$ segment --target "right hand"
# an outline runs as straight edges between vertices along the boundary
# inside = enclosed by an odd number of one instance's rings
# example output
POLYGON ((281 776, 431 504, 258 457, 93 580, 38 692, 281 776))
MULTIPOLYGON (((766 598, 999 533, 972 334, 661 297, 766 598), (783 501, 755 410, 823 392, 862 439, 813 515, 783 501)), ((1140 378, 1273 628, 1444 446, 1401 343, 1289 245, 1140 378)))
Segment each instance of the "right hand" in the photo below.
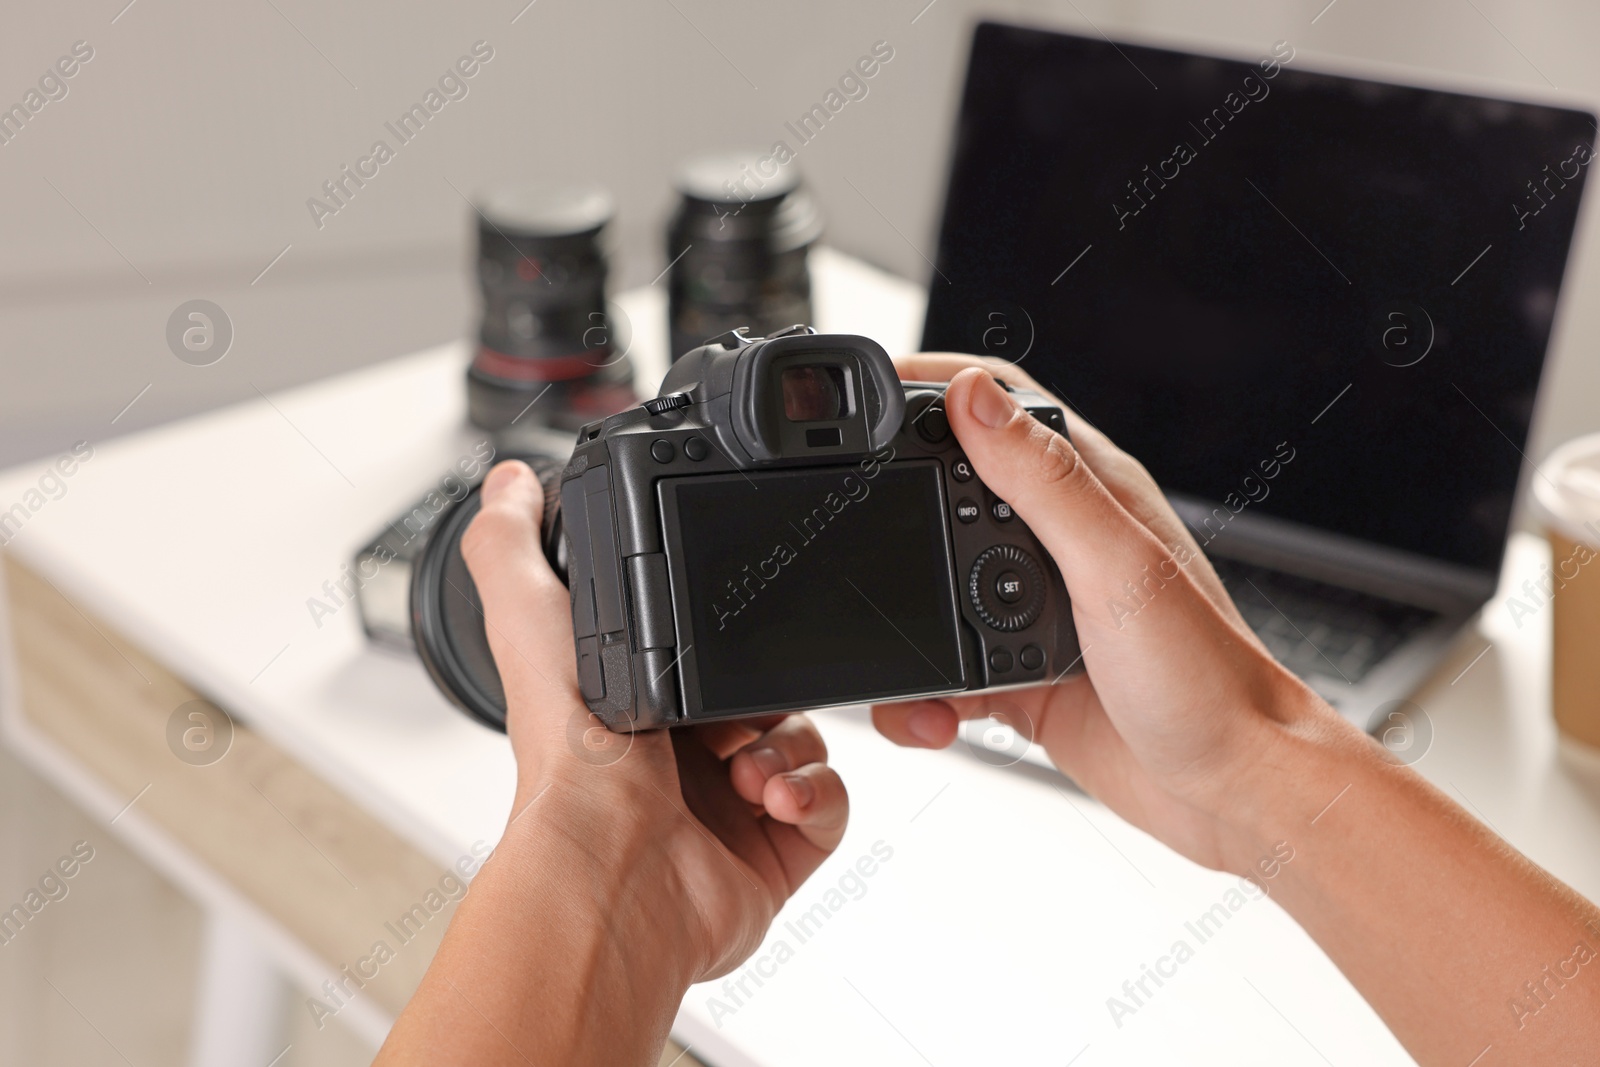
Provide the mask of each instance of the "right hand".
POLYGON ((1290 735, 1314 735, 1356 748, 1370 742, 1269 654, 1244 621, 1203 553, 1143 466, 1064 406, 1072 443, 1028 415, 993 378, 1049 396, 1048 391, 1012 365, 965 356, 924 354, 896 361, 904 380, 950 381, 945 404, 952 429, 983 482, 1024 520, 1059 567, 1069 594, 1086 670, 1047 686, 877 706, 872 718, 883 735, 904 746, 943 747, 954 741, 961 720, 989 716, 1012 722, 1019 711, 1031 721, 1032 735, 1059 768, 1122 817, 1201 864, 1242 874, 1261 855, 1263 846, 1252 830, 1266 813, 1256 809, 1271 792, 1261 778, 1289 769, 1273 760, 1278 743, 1290 735))

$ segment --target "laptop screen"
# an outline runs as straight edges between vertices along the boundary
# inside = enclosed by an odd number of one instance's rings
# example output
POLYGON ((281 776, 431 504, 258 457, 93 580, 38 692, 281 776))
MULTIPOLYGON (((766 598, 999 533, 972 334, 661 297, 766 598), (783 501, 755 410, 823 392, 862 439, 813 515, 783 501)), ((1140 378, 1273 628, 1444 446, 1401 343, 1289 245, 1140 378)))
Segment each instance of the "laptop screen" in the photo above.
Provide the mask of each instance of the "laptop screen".
POLYGON ((1499 566, 1559 289, 1596 131, 1588 113, 1311 73, 1285 43, 1250 64, 988 23, 975 31, 922 346, 1012 358, 1147 466, 1166 491, 1294 522, 1493 574, 1499 566))

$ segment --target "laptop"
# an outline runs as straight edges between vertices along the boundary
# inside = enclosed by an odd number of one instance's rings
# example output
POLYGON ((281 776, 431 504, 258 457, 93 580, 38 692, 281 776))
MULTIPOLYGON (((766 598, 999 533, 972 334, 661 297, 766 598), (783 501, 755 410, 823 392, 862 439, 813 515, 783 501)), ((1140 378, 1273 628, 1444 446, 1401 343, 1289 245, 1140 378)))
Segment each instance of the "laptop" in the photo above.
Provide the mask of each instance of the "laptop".
POLYGON ((1247 620, 1274 654, 1359 726, 1372 730, 1424 679, 1495 590, 1520 484, 1532 473, 1525 449, 1596 132, 1594 115, 1578 108, 1321 72, 1286 41, 1234 59, 988 22, 975 28, 921 347, 999 356, 1017 363, 1147 466, 1205 549, 1247 620))

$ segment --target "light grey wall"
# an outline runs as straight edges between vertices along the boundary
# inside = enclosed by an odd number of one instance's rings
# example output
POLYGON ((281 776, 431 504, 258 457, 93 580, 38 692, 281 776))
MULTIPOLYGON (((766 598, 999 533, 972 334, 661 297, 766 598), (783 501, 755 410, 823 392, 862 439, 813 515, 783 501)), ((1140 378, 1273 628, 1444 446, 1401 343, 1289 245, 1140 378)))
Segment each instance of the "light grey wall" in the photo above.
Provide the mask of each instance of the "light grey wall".
MULTIPOLYGON (((620 197, 618 282, 644 284, 665 265, 660 236, 674 164, 687 153, 718 146, 771 143, 877 40, 891 42, 895 58, 798 158, 827 211, 831 243, 917 280, 926 274, 966 36, 979 13, 1016 17, 1087 31, 1141 30, 1253 53, 1284 37, 1306 57, 1346 55, 1600 94, 1600 71, 1586 52, 1600 31, 1600 9, 1579 0, 1334 0, 1229 0, 1031 0, 811 0, 535 0, 325 5, 313 1, 75 0, 13 8, 0 39, 0 105, 16 100, 80 38, 95 48, 91 59, 0 153, 0 464, 40 455, 82 436, 93 440, 461 335, 471 319, 465 194, 487 183, 517 178, 600 178, 620 197), (305 204, 345 164, 354 164, 394 120, 480 39, 495 55, 417 137, 318 230, 305 204), (209 368, 184 366, 166 349, 164 322, 179 302, 196 296, 218 301, 233 319, 237 336, 228 358, 209 368)), ((1538 447, 1600 424, 1595 243, 1586 240, 1570 282, 1549 411, 1538 447)))

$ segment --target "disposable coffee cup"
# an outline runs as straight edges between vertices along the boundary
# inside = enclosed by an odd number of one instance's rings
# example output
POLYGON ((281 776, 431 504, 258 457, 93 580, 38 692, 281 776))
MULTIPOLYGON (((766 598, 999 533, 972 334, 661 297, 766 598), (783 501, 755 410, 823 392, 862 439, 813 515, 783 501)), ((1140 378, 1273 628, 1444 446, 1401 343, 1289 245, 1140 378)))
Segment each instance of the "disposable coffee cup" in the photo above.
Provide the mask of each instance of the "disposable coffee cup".
POLYGON ((1546 579, 1552 612, 1552 706, 1557 725, 1565 735, 1600 749, 1600 434, 1591 434, 1566 443, 1550 455, 1534 480, 1534 500, 1551 546, 1551 565, 1546 579))

